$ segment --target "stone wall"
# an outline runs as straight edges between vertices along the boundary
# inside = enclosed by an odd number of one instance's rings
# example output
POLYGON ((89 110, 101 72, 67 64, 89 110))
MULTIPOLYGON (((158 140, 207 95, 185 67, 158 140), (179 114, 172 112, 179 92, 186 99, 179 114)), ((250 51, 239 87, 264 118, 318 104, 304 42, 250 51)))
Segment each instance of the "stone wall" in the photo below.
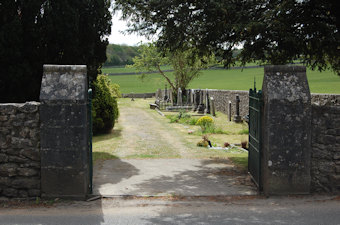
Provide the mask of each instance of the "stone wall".
POLYGON ((312 146, 311 169, 311 191, 316 192, 323 191, 321 192, 340 193, 340 95, 313 94, 312 97, 313 104, 312 105, 312 146))
POLYGON ((40 130, 39 111, 40 103, 34 102, 28 102, 21 104, 16 104, 12 103, 6 104, 0 104, 0 196, 11 197, 33 197, 40 196, 40 130))
POLYGON ((239 95, 240 99, 240 113, 241 117, 248 115, 249 111, 249 92, 247 91, 231 90, 220 90, 208 89, 209 96, 214 98, 215 102, 216 111, 219 111, 225 113, 223 114, 228 114, 228 105, 229 101, 231 101, 232 107, 232 115, 236 115, 236 105, 235 98, 236 100, 236 95, 239 95))
POLYGON ((122 94, 122 98, 133 98, 131 97, 136 98, 151 98, 155 97, 155 93, 131 93, 129 94, 122 94))

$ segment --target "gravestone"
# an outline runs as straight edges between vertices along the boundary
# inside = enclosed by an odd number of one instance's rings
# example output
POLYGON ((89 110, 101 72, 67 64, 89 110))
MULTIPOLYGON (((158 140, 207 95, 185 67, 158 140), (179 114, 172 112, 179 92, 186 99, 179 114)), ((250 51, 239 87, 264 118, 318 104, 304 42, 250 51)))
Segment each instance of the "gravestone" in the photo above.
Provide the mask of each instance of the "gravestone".
POLYGON ((173 96, 173 90, 171 89, 169 89, 169 98, 171 105, 174 105, 173 96))
POLYGON ((306 68, 303 66, 265 66, 264 71, 264 78, 262 90, 264 106, 263 104, 262 133, 262 176, 263 190, 266 195, 277 194, 305 194, 310 192, 310 168, 311 134, 311 98, 306 73, 306 68))
POLYGON ((167 89, 167 85, 165 85, 164 96, 163 100, 166 101, 168 101, 168 94, 167 89))
POLYGON ((231 120, 232 114, 231 116, 232 112, 232 108, 231 110, 232 104, 230 100, 228 103, 228 118, 230 122, 231 120))
POLYGON ((85 65, 44 65, 44 70, 41 87, 40 98, 41 103, 40 112, 41 130, 40 134, 41 138, 41 185, 42 197, 55 197, 84 199, 89 192, 90 177, 89 174, 89 148, 88 144, 89 136, 88 113, 88 109, 87 105, 88 101, 87 70, 85 65))
POLYGON ((177 106, 182 106, 183 102, 182 101, 182 92, 181 88, 178 88, 177 97, 177 106))
POLYGON ((199 103, 197 109, 197 113, 203 114, 204 112, 205 107, 204 106, 204 92, 203 90, 199 90, 199 103))
POLYGON ((215 101, 213 97, 210 97, 211 105, 212 116, 216 116, 215 105, 215 101))
POLYGON ((242 117, 241 119, 239 107, 240 101, 239 95, 236 95, 235 98, 236 111, 236 115, 234 115, 233 121, 237 123, 238 123, 242 122, 242 117))
POLYGON ((205 108, 204 113, 206 114, 210 114, 210 100, 209 96, 208 89, 206 89, 205 94, 205 108))
POLYGON ((187 90, 186 91, 186 105, 191 105, 191 101, 190 103, 191 97, 191 90, 189 89, 187 90))
POLYGON ((160 88, 158 90, 157 88, 156 96, 156 100, 161 100, 162 98, 162 92, 160 88))

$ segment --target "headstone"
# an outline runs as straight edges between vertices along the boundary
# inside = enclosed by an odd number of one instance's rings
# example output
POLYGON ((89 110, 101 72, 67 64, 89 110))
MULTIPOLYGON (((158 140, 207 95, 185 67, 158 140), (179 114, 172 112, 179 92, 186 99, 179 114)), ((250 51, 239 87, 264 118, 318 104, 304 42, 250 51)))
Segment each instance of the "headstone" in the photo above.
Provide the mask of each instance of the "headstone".
POLYGON ((243 122, 242 121, 242 117, 241 119, 239 107, 240 101, 239 95, 236 95, 235 99, 236 109, 236 115, 234 115, 233 121, 237 123, 243 122))
POLYGON ((88 143, 89 138, 88 105, 87 69, 85 65, 44 65, 43 70, 44 70, 41 87, 40 96, 41 107, 40 108, 40 115, 41 129, 40 136, 41 140, 40 144, 41 150, 41 185, 42 197, 53 198, 59 197, 64 198, 75 198, 84 199, 89 194, 90 186, 89 148, 88 143))
POLYGON ((264 71, 264 79, 262 88, 263 98, 263 112, 262 127, 263 131, 262 138, 262 176, 263 190, 265 195, 278 194, 304 194, 309 193, 311 177, 310 176, 311 140, 311 117, 312 113, 311 104, 311 97, 307 79, 305 66, 265 66, 264 71))
POLYGON ((171 89, 169 89, 169 98, 171 105, 174 105, 173 96, 173 90, 171 89))
POLYGON ((194 92, 194 102, 193 100, 194 104, 193 111, 197 111, 200 99, 200 93, 199 89, 195 89, 194 92))
POLYGON ((204 92, 205 91, 201 90, 199 92, 199 104, 197 109, 197 113, 203 114, 204 112, 205 107, 204 106, 204 92))
POLYGON ((162 92, 160 88, 159 88, 156 93, 156 99, 161 100, 162 98, 162 92))
POLYGON ((188 89, 186 91, 186 104, 187 106, 191 105, 191 100, 190 102, 191 98, 191 91, 192 90, 188 89))
POLYGON ((215 107, 215 101, 213 97, 210 97, 211 105, 212 116, 216 116, 215 107))
POLYGON ((232 108, 231 110, 232 104, 230 100, 228 103, 228 118, 230 122, 231 120, 232 114, 231 116, 232 112, 232 108))
POLYGON ((163 100, 165 101, 169 100, 168 99, 167 86, 168 85, 165 85, 164 96, 163 100))
POLYGON ((191 106, 194 105, 194 89, 190 89, 190 104, 191 106))
POLYGON ((204 113, 206 114, 210 114, 210 100, 209 96, 208 89, 206 89, 205 94, 205 109, 204 113))
POLYGON ((177 97, 177 106, 182 106, 183 105, 182 98, 182 92, 181 88, 178 88, 177 97))

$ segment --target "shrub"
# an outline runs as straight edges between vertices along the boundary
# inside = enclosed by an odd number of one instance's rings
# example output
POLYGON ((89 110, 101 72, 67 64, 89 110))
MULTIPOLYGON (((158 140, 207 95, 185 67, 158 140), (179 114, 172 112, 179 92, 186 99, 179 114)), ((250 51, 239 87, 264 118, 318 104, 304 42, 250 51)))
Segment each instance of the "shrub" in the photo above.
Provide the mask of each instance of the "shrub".
POLYGON ((208 116, 204 116, 199 119, 198 120, 196 123, 196 125, 198 125, 202 127, 206 127, 210 126, 214 122, 212 118, 208 116))
POLYGON ((115 88, 110 84, 110 80, 104 75, 99 75, 93 85, 94 92, 93 97, 92 118, 93 116, 93 133, 95 134, 107 132, 111 130, 114 126, 116 120, 118 119, 119 113, 117 102, 117 95, 120 94, 119 90, 119 86, 115 86, 115 88))

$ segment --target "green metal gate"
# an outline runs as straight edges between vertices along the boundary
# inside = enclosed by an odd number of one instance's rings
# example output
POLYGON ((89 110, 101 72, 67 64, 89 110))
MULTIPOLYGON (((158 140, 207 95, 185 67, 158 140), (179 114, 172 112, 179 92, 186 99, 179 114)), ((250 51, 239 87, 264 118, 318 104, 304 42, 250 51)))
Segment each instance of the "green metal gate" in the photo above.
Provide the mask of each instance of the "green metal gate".
POLYGON ((261 90, 257 91, 255 86, 254 89, 250 89, 249 94, 249 147, 248 166, 248 170, 253 180, 261 191, 262 188, 261 177, 261 128, 262 130, 261 123, 262 101, 262 94, 261 90))
POLYGON ((89 89, 88 92, 88 117, 89 137, 88 141, 89 157, 89 194, 92 194, 93 190, 93 170, 92 151, 92 133, 93 135, 92 128, 92 89, 89 89))

